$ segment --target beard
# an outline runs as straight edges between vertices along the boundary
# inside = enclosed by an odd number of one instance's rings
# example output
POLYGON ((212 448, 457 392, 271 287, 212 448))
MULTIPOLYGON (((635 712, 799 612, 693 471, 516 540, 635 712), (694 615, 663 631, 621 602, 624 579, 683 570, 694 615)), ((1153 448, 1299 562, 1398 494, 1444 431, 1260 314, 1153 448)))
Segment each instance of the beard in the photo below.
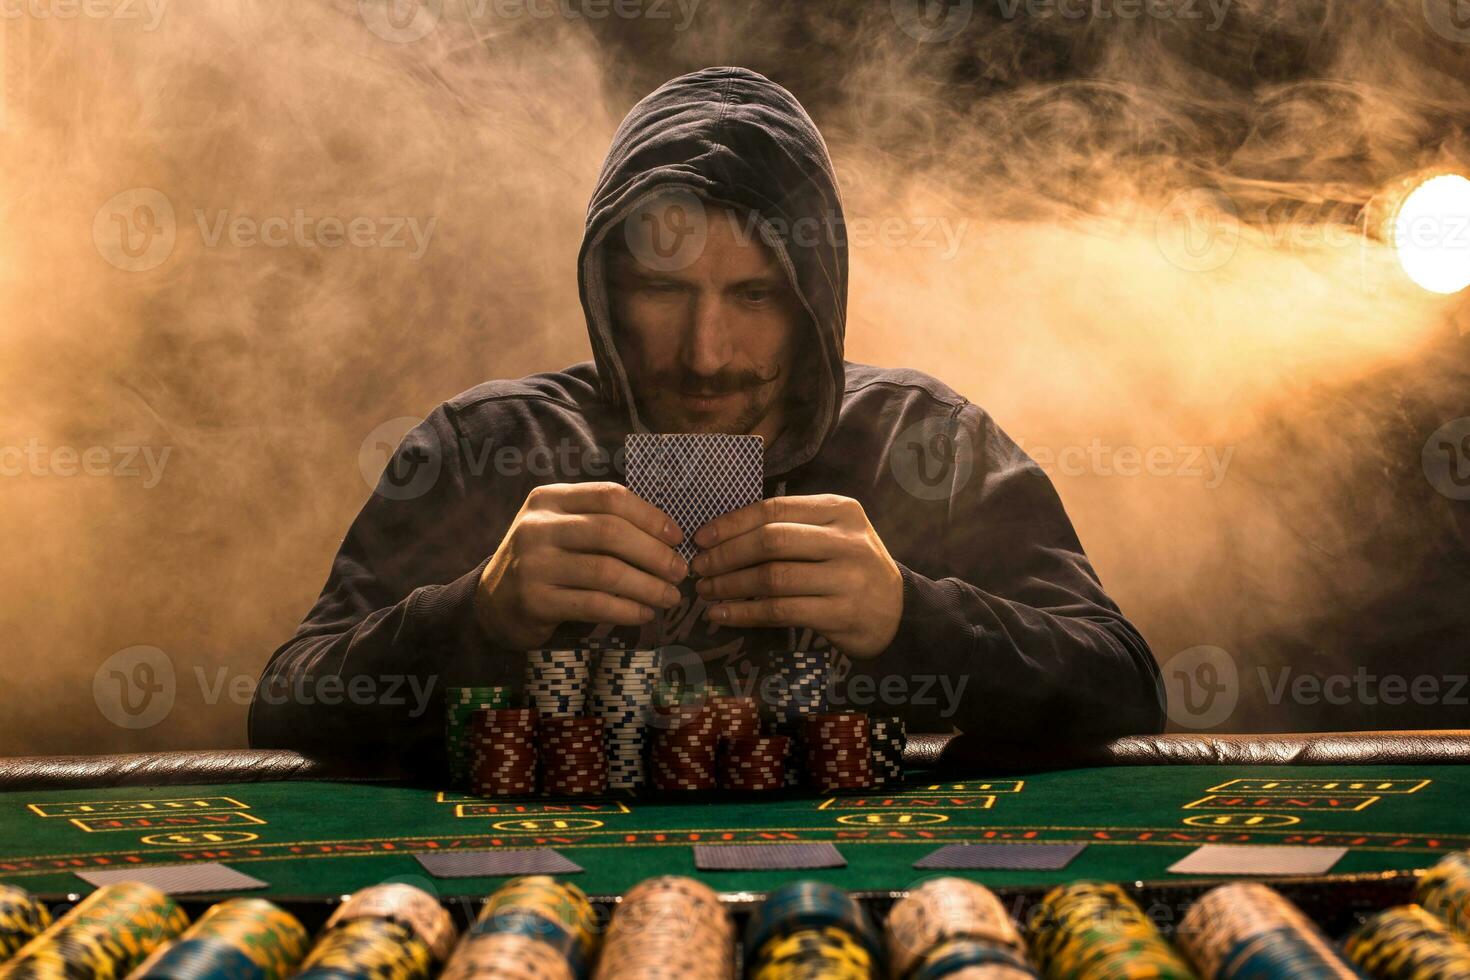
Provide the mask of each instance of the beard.
POLYGON ((635 382, 640 414, 651 431, 671 433, 714 433, 749 434, 768 416, 780 397, 783 389, 781 369, 777 367, 768 375, 752 369, 731 370, 710 376, 696 376, 680 369, 664 371, 635 382), (718 409, 709 411, 691 411, 683 399, 687 396, 729 396, 718 409))

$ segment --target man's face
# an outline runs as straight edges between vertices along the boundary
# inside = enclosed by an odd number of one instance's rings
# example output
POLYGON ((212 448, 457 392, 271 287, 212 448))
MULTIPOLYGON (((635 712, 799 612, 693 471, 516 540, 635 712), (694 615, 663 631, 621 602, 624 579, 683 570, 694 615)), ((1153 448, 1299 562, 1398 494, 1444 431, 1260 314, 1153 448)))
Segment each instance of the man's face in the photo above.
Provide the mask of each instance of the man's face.
POLYGON ((758 434, 771 443, 781 430, 804 313, 772 253, 730 211, 706 206, 702 247, 679 258, 677 269, 660 268, 671 263, 640 259, 652 255, 650 236, 686 226, 685 205, 675 202, 646 209, 634 216, 627 237, 615 230, 609 264, 610 297, 617 345, 643 420, 653 431, 758 434))

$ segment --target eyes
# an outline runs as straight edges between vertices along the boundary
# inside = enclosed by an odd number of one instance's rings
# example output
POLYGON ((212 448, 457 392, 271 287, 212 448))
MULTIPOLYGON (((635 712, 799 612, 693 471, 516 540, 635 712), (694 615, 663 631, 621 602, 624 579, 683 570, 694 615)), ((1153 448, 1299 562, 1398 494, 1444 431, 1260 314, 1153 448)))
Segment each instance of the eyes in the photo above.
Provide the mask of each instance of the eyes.
MULTIPOLYGON (((738 302, 751 308, 764 308, 775 304, 780 295, 780 290, 766 285, 735 286, 729 293, 738 302)), ((638 289, 646 295, 657 298, 680 296, 696 292, 686 284, 672 280, 644 280, 638 289)))

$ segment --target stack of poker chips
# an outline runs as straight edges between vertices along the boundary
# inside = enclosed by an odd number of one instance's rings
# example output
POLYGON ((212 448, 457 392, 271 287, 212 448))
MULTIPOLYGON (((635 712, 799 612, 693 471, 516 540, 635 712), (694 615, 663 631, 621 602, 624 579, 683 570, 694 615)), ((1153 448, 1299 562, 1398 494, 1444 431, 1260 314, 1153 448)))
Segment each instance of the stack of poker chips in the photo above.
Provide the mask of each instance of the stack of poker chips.
POLYGON ((51 925, 52 918, 45 904, 25 890, 11 885, 0 885, 0 963, 8 958, 51 925))
POLYGON ((806 719, 803 730, 804 763, 812 788, 822 792, 869 788, 871 784, 869 726, 867 714, 852 712, 816 715, 806 719))
POLYGON ((785 736, 763 736, 757 735, 723 741, 720 755, 719 774, 719 786, 723 789, 746 792, 753 791, 765 792, 781 789, 784 784, 784 761, 789 750, 789 739, 785 736))
POLYGON ((602 652, 598 660, 592 684, 592 711, 602 722, 607 752, 608 786, 613 789, 639 789, 648 784, 645 757, 649 718, 660 668, 660 659, 657 650, 635 650, 609 649, 602 652))
POLYGON ((830 676, 830 657, 826 651, 773 651, 769 657, 766 677, 762 677, 760 689, 767 715, 767 727, 771 734, 788 736, 790 752, 785 761, 784 781, 787 787, 800 786, 802 773, 797 749, 804 719, 827 711, 830 676))
POLYGON ((598 941, 597 922, 590 902, 578 887, 543 876, 514 878, 490 897, 446 966, 440 980, 566 980, 586 977, 596 956, 598 941))
POLYGON ((747 976, 752 980, 782 980, 789 977, 818 977, 845 980, 874 980, 883 975, 878 936, 865 913, 846 892, 821 882, 803 881, 780 887, 752 912, 746 931, 747 976))
POLYGON ((462 789, 469 785, 470 752, 468 729, 470 717, 476 710, 509 708, 512 704, 513 694, 510 688, 499 686, 465 686, 446 688, 446 743, 451 785, 462 789))
POLYGON ((982 977, 986 980, 1019 980, 1037 976, 1027 962, 1024 941, 998 898, 985 886, 963 879, 947 877, 932 879, 920 885, 893 906, 885 923, 886 945, 892 977, 937 980, 941 978, 982 977))
POLYGON ((1344 941, 1344 949, 1349 959, 1369 975, 1382 980, 1470 980, 1470 945, 1460 941, 1447 924, 1418 905, 1413 904, 1388 909, 1371 917, 1344 941))
POLYGON ((1030 947, 1035 961, 1047 977, 1078 978, 1101 976, 1143 976, 1164 980, 1194 980, 1195 972, 1139 907, 1115 884, 1080 882, 1051 889, 1031 914, 1030 947))
POLYGON ((717 787, 719 745, 718 718, 703 696, 670 704, 655 704, 652 715, 653 735, 650 764, 653 784, 657 789, 667 791, 690 791, 711 790, 717 787))
POLYGON ((735 696, 727 690, 717 688, 708 699, 709 707, 715 712, 720 741, 729 741, 756 736, 761 733, 761 726, 758 702, 752 697, 735 696))
POLYGON ((1422 875, 1416 886, 1415 895, 1418 904, 1447 923, 1460 938, 1470 942, 1470 852, 1452 852, 1422 875))
POLYGON ((530 651, 526 654, 525 695, 541 719, 578 717, 586 714, 591 665, 597 649, 589 645, 572 649, 530 651))
POLYGON ((608 787, 608 768, 603 736, 603 721, 596 717, 554 717, 540 719, 538 728, 542 786, 546 793, 555 796, 581 796, 605 793, 608 787))
POLYGON ((370 980, 428 980, 453 947, 457 932, 449 914, 432 895, 405 883, 390 883, 358 890, 330 915, 295 980, 348 980, 355 977, 370 980))
POLYGON ((619 904, 609 926, 605 944, 593 980, 647 980, 660 977, 672 980, 734 980, 734 927, 718 896, 707 886, 690 878, 670 876, 645 880, 628 891, 619 904))
POLYGON ((468 752, 468 788, 475 796, 490 797, 531 795, 536 791, 537 757, 537 719, 534 709, 508 708, 480 708, 471 714, 467 726, 468 752))
POLYGON ((1191 907, 1180 923, 1176 939, 1202 975, 1217 980, 1243 980, 1247 978, 1277 976, 1317 980, 1360 978, 1359 974, 1296 906, 1267 886, 1252 882, 1237 882, 1210 889, 1191 907))
POLYGON ((296 918, 270 902, 259 898, 235 898, 214 905, 173 943, 161 947, 130 975, 129 980, 198 980, 202 978, 247 978, 251 980, 281 980, 293 973, 307 951, 310 937, 296 918))
POLYGON ((875 717, 869 719, 869 734, 871 771, 873 788, 884 788, 901 785, 904 777, 903 758, 906 747, 906 732, 903 720, 897 717, 875 717))
POLYGON ((138 882, 122 882, 97 889, 25 945, 0 968, 0 976, 10 980, 52 980, 56 978, 108 978, 125 976, 161 945, 178 936, 188 924, 186 915, 172 899, 154 887, 138 882))

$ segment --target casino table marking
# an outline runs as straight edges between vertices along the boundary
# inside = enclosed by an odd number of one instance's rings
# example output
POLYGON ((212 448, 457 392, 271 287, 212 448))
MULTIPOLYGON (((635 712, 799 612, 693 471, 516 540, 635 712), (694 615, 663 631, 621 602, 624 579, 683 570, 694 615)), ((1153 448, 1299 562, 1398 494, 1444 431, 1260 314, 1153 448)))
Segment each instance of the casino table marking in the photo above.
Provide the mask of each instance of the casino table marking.
MULTIPOLYGON (((1166 867, 1201 843, 1345 846, 1350 852, 1338 873, 1424 868, 1439 853, 1470 847, 1470 767, 1436 767, 1432 779, 1421 769, 1382 767, 1294 767, 1288 779, 1269 767, 1121 767, 1051 772, 1006 779, 913 779, 900 791, 814 795, 735 796, 487 800, 455 792, 366 784, 296 782, 0 794, 9 832, 0 843, 0 879, 50 893, 78 890, 74 869, 198 861, 251 865, 250 873, 271 883, 269 894, 339 893, 394 872, 423 874, 411 855, 431 851, 544 847, 571 852, 587 872, 576 877, 590 893, 612 894, 653 873, 693 873, 692 844, 831 841, 850 862, 833 880, 856 890, 901 888, 922 876, 911 864, 941 845, 966 842, 1086 842, 1089 847, 1064 877, 1022 872, 986 873, 986 882, 1044 884, 1081 875, 1113 880, 1169 880, 1166 867)), ((762 875, 723 871, 711 879, 734 888, 760 888, 762 875)))

